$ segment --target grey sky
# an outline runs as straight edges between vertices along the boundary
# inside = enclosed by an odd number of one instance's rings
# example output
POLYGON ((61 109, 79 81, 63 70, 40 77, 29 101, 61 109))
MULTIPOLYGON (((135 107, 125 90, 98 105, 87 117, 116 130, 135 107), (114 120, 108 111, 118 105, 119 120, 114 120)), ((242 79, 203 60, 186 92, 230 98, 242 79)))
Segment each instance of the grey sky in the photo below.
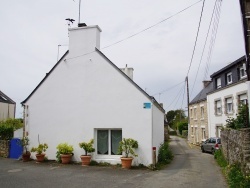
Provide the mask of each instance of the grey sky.
MULTIPOLYGON (((72 18, 76 20, 72 27, 76 27, 78 20, 78 0, 65 0, 19 1, 0 1, 0 21, 1 25, 0 34, 1 47, 0 54, 0 89, 17 103, 17 110, 16 117, 21 117, 22 109, 20 104, 34 89, 56 62, 58 45, 68 45, 68 35, 66 18, 72 18)), ((166 111, 173 109, 183 108, 187 107, 186 96, 182 105, 184 83, 160 95, 158 93, 171 87, 185 80, 189 65, 195 40, 202 4, 202 0, 198 4, 162 23, 136 36, 111 47, 101 50, 114 64, 121 68, 127 65, 134 68, 134 81, 151 95, 155 94, 156 101, 163 102, 166 111), (179 100, 177 100, 179 91, 181 91, 179 100)), ((85 22, 88 25, 99 25, 102 30, 101 37, 101 48, 116 42, 136 33, 168 17, 193 4, 199 0, 156 0, 152 1, 148 0, 107 0, 103 1, 93 0, 82 0, 81 22, 85 22)), ((207 79, 214 72, 244 55, 244 47, 239 5, 238 1, 227 1, 222 2, 220 21, 207 79)), ((204 12, 197 45, 189 75, 190 88, 193 87, 195 76, 199 62, 215 0, 205 1, 204 12)), ((209 53, 206 48, 194 89, 190 98, 191 100, 202 88, 202 81, 204 77, 206 59, 209 53)), ((67 50, 68 46, 62 46, 59 51, 61 56, 67 50)), ((209 37, 207 47, 211 43, 209 37)))

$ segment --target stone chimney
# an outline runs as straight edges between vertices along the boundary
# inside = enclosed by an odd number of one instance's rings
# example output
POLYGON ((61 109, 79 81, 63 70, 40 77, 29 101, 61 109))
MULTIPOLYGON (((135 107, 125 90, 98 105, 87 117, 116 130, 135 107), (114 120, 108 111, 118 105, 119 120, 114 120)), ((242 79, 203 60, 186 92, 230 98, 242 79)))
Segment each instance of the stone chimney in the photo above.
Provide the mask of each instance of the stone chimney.
POLYGON ((79 26, 78 27, 69 29, 69 56, 71 57, 78 56, 95 51, 95 48, 100 49, 100 34, 101 30, 98 25, 90 26, 85 25, 87 24, 81 23, 77 25, 79 26))
POLYGON ((133 79, 133 73, 134 69, 132 68, 127 67, 127 63, 125 68, 120 68, 120 70, 124 72, 132 81, 133 79))
POLYGON ((205 88, 213 81, 208 81, 204 80, 203 83, 203 88, 205 88))

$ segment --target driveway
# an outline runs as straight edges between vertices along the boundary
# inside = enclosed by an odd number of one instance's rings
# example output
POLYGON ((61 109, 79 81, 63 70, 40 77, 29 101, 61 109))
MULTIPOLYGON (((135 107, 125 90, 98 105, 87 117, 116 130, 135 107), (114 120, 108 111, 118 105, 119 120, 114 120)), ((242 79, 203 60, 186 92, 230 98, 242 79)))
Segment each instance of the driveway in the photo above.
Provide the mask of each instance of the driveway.
POLYGON ((10 159, 0 158, 0 188, 15 188, 34 187, 38 188, 63 187, 86 187, 90 188, 105 187, 120 187, 124 188, 129 187, 152 187, 156 188, 161 187, 172 187, 176 188, 180 187, 184 188, 192 187, 196 188, 197 187, 217 187, 222 188, 227 186, 219 168, 215 162, 212 155, 201 153, 201 151, 196 148, 190 148, 184 139, 176 137, 171 137, 171 147, 175 156, 173 162, 164 169, 159 171, 153 171, 142 169, 125 170, 118 167, 98 167, 94 166, 88 167, 83 167, 79 165, 63 165, 55 163, 49 163, 23 162, 10 159))

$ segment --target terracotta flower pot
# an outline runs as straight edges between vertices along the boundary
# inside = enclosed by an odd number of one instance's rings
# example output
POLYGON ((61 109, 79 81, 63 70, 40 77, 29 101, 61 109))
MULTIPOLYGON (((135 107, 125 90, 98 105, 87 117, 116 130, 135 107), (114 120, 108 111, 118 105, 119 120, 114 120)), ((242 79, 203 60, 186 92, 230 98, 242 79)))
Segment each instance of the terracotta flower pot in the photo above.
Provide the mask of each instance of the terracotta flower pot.
POLYGON ((30 160, 30 157, 31 153, 29 152, 25 153, 23 153, 22 156, 23 162, 26 162, 30 160))
POLYGON ((72 155, 73 154, 61 154, 62 165, 63 164, 67 164, 71 161, 72 155))
POLYGON ((80 157, 82 162, 82 166, 88 166, 89 165, 91 160, 91 156, 89 155, 81 155, 80 157))
POLYGON ((37 162, 43 162, 45 157, 45 154, 41 153, 43 154, 36 154, 37 162))
POLYGON ((121 157, 122 168, 129 169, 131 168, 131 166, 133 158, 132 157, 124 158, 126 157, 121 157))

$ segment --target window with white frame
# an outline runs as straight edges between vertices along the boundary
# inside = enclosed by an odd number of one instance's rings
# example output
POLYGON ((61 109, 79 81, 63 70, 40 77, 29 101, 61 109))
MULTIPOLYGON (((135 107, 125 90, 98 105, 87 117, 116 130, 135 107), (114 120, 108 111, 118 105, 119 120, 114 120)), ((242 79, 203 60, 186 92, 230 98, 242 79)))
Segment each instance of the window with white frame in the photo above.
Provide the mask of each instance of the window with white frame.
POLYGON ((239 68, 240 78, 241 79, 246 78, 247 74, 246 73, 246 67, 245 63, 239 68))
POLYGON ((190 117, 193 118, 193 111, 194 110, 190 109, 190 117))
POLYGON ((231 98, 227 98, 225 99, 226 105, 226 113, 228 114, 232 114, 233 112, 233 107, 232 98, 230 97, 231 98))
POLYGON ((215 114, 217 115, 221 115, 222 111, 222 109, 221 100, 217 100, 216 102, 215 100, 215 114))
POLYGON ((230 73, 227 73, 226 78, 226 82, 227 84, 231 84, 232 82, 232 72, 228 72, 230 73))
POLYGON ((217 90, 219 88, 221 88, 221 78, 217 78, 216 81, 216 86, 217 90))
POLYGON ((109 130, 97 130, 97 154, 102 155, 119 155, 118 151, 119 145, 119 143, 122 139, 122 130, 113 130, 107 129, 109 130))
POLYGON ((242 94, 238 96, 239 104, 247 104, 247 94, 245 93, 246 94, 242 94))
POLYGON ((201 113, 201 119, 204 119, 204 106, 202 106, 200 107, 201 113))
POLYGON ((217 125, 216 128, 216 137, 220 137, 221 129, 221 125, 217 125))

